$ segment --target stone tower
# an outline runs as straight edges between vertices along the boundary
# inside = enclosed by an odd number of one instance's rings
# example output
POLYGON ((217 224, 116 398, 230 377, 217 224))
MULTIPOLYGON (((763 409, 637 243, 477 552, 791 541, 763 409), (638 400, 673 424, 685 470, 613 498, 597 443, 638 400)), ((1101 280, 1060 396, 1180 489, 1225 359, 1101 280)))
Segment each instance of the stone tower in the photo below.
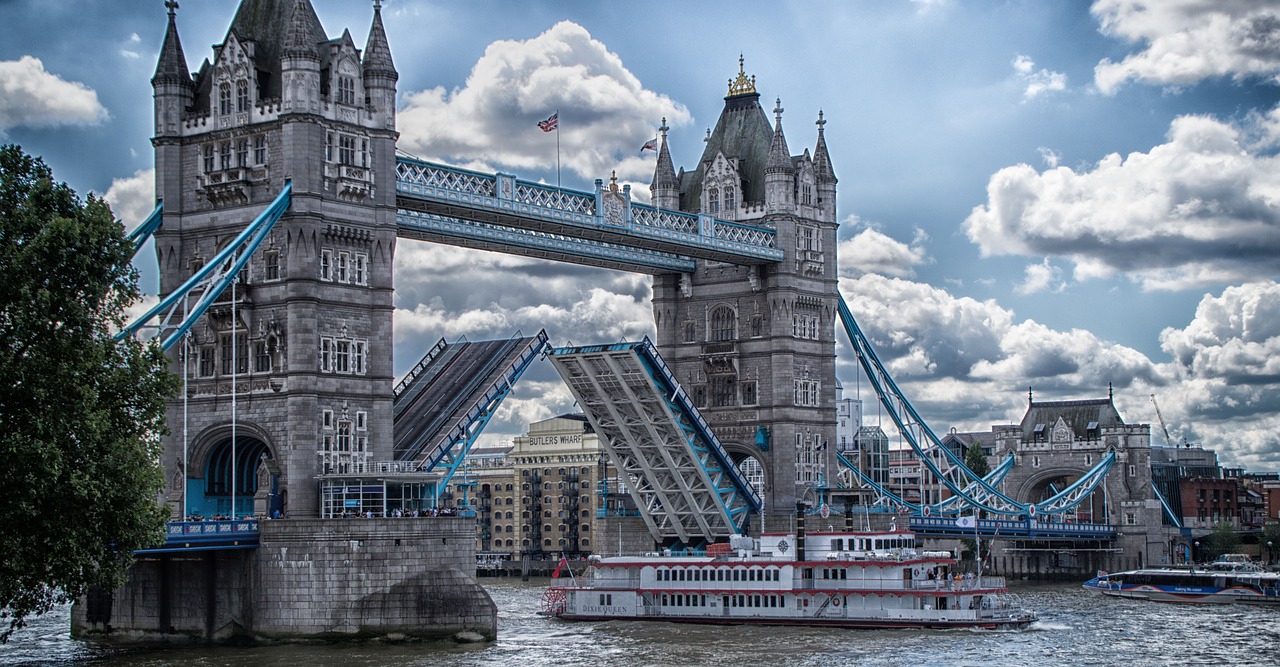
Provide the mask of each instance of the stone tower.
POLYGON ((696 168, 677 172, 672 164, 664 125, 651 192, 656 206, 692 213, 709 213, 722 220, 777 230, 777 244, 786 254, 783 262, 758 268, 699 260, 694 273, 655 275, 653 303, 658 348, 735 460, 760 486, 765 504, 766 530, 787 527, 797 500, 817 502, 820 487, 831 484, 836 436, 835 319, 837 315, 836 182, 823 133, 824 120, 819 112, 815 152, 790 155, 783 129, 781 100, 775 106, 772 126, 760 104, 754 78, 744 74, 741 58, 739 74, 731 80, 723 109, 696 168))
POLYGON ((361 472, 370 461, 392 459, 392 266, 396 237, 394 198, 396 73, 377 2, 363 53, 348 31, 329 39, 309 0, 242 0, 223 41, 194 73, 189 72, 178 34, 175 2, 168 2, 169 22, 154 78, 156 191, 163 204, 163 224, 156 236, 162 296, 176 289, 250 223, 291 181, 292 204, 237 280, 171 352, 175 372, 185 373, 185 394, 170 403, 164 462, 173 514, 250 514, 276 508, 301 518, 318 514, 317 475, 361 472))

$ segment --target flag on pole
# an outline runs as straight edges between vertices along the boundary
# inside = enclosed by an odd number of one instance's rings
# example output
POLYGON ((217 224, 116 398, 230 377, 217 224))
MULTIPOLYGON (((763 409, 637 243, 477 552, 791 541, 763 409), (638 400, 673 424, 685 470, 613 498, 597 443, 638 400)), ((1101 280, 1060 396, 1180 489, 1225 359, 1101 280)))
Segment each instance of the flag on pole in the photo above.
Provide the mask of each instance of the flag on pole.
POLYGON ((558 111, 545 120, 538 122, 538 127, 544 132, 550 132, 558 130, 558 111))
POLYGON ((551 576, 554 579, 559 578, 562 570, 562 568, 568 568, 569 566, 566 558, 562 557, 559 563, 553 572, 551 576))
POLYGON ((972 516, 961 516, 956 519, 956 526, 962 528, 970 529, 971 528, 976 528, 976 519, 972 516))
POLYGON ((651 139, 643 144, 640 150, 640 155, 646 150, 650 150, 657 151, 657 138, 651 139))

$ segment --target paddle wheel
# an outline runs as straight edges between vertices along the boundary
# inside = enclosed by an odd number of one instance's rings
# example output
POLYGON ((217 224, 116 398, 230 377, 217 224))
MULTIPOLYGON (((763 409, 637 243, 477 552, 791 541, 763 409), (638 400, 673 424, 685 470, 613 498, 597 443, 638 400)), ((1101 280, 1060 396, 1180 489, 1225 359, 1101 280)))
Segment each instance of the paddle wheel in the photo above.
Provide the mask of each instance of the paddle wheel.
POLYGON ((566 610, 567 602, 567 596, 566 589, 562 587, 548 587, 543 593, 539 615, 550 616, 558 616, 566 610))

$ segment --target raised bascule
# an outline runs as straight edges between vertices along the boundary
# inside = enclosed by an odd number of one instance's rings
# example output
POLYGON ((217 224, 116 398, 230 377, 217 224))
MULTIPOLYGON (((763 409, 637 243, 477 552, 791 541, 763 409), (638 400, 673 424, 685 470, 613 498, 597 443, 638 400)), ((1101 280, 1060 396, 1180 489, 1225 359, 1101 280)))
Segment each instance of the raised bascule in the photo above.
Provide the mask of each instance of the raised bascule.
MULTIPOLYGON (((987 477, 977 476, 927 427, 879 363, 838 291, 836 179, 819 110, 814 148, 793 156, 783 129, 781 100, 767 114, 742 59, 699 161, 688 170, 674 167, 664 120, 649 203, 633 201, 631 187, 600 179, 586 192, 398 156, 395 102, 398 78, 377 0, 363 50, 347 31, 330 39, 309 0, 241 0, 223 43, 192 73, 180 42, 174 1, 154 77, 157 212, 133 234, 139 247, 152 236, 160 269, 160 304, 121 335, 156 332, 183 378, 183 395, 170 403, 163 461, 173 522, 167 544, 141 556, 127 586, 76 607, 75 630, 147 638, 160 636, 290 638, 373 636, 494 636, 497 610, 474 579, 474 526, 466 519, 400 520, 429 510, 521 373, 541 355, 563 376, 643 515, 625 526, 629 548, 696 547, 740 533, 789 530, 795 504, 891 513, 910 507, 921 535, 977 508, 1010 524, 1101 505, 1094 490, 1118 494, 1105 479, 1113 464, 1133 466, 1146 440, 1110 425, 1068 425, 1093 444, 1033 452, 1012 432, 1001 438, 1010 457, 987 477), (400 239, 450 244, 653 275, 654 341, 557 348, 546 331, 501 341, 437 343, 398 385, 392 371, 393 259, 400 239), (841 324, 878 396, 947 497, 909 500, 878 484, 836 451, 836 334, 841 324), (1048 467, 1028 477, 1009 472, 1031 455, 1048 467), (1054 475, 1051 461, 1060 451, 1079 455, 1054 475), (194 515, 232 521, 186 523, 194 515)), ((1160 514, 1140 479, 1124 485, 1135 526, 1160 514)))

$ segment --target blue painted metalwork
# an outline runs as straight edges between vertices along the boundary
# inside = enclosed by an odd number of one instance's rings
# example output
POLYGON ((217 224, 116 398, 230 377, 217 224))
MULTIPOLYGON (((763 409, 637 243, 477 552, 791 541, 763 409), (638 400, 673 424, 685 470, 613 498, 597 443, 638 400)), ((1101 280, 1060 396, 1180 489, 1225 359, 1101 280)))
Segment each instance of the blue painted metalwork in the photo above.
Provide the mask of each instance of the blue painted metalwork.
POLYGON ((127 237, 135 243, 135 255, 145 243, 161 225, 163 219, 162 215, 163 203, 159 202, 151 214, 136 228, 127 237))
POLYGON ((959 527, 955 518, 946 517, 938 518, 923 517, 912 515, 909 521, 910 530, 921 537, 949 537, 972 538, 976 535, 985 538, 1001 537, 1035 539, 1058 539, 1107 541, 1116 539, 1118 532, 1115 526, 1106 524, 1050 522, 1041 522, 1030 518, 1019 520, 977 520, 976 527, 959 527))
POLYGON ((162 348, 167 350, 185 335, 219 295, 228 288, 291 203, 292 183, 287 181, 278 197, 229 244, 188 280, 116 335, 116 341, 134 335, 160 312, 167 312, 160 325, 159 336, 164 336, 166 330, 172 330, 162 341, 162 348), (198 302, 188 310, 180 309, 179 305, 194 290, 203 289, 198 302), (183 316, 180 323, 175 325, 170 323, 179 315, 183 316))
POLYGON ((237 520, 227 520, 188 522, 167 522, 166 527, 165 543, 160 546, 135 551, 134 554, 152 554, 195 551, 245 549, 255 548, 259 546, 260 533, 257 519, 241 519, 237 520))
MULTIPOLYGON (((1105 477, 1115 459, 1115 450, 1110 450, 1097 465, 1064 491, 1041 503, 1020 503, 1007 496, 986 480, 972 472, 955 453, 946 447, 920 416, 886 370, 853 317, 842 295, 838 295, 838 313, 864 372, 900 433, 929 471, 954 495, 962 498, 969 506, 1003 516, 1035 515, 1038 510, 1048 513, 1057 513, 1073 508, 1083 501, 1105 477), (976 484, 986 496, 997 499, 1001 504, 993 505, 976 499, 973 493, 961 488, 939 469, 914 436, 910 427, 894 405, 895 400, 935 448, 945 456, 954 469, 963 474, 967 486, 976 484)), ((903 502, 916 513, 923 511, 920 505, 903 502)))
POLYGON ((594 352, 633 351, 662 396, 670 413, 677 417, 677 425, 684 434, 685 444, 715 490, 717 503, 731 524, 737 526, 740 531, 745 530, 751 512, 760 512, 762 502, 755 490, 735 464, 695 405, 692 399, 682 387, 649 338, 645 337, 641 342, 577 347, 554 348, 548 355, 574 355, 594 352))
MULTIPOLYGON (((965 501, 964 496, 954 496, 935 504, 924 507, 910 503, 897 494, 879 484, 866 475, 841 452, 835 451, 838 462, 855 474, 864 487, 870 487, 881 497, 898 506, 913 508, 918 514, 927 508, 930 514, 936 514, 940 516, 955 515, 966 509, 967 505, 961 506, 965 501)), ((1013 467, 1017 459, 1013 454, 1009 454, 1001 463, 984 478, 991 485, 999 484, 1013 467)), ((975 486, 971 484, 968 488, 975 486)))
POLYGON ((675 254, 539 231, 437 215, 402 209, 397 212, 398 235, 403 238, 442 242, 489 250, 519 248, 530 251, 530 255, 645 273, 692 272, 695 266, 694 259, 675 254))
MULTIPOLYGON (((466 415, 464 420, 445 442, 427 455, 425 464, 420 468, 427 471, 443 470, 443 476, 437 488, 442 488, 449 484, 482 431, 525 370, 549 344, 545 330, 541 330, 529 343, 524 351, 499 379, 495 381, 466 415)), ((417 452, 410 457, 417 458, 417 452)))
POLYGON ((1155 496, 1160 502, 1166 517, 1170 519, 1174 526, 1181 529, 1183 526, 1178 514, 1174 512, 1163 495, 1152 481, 1152 489, 1155 496))
MULTIPOLYGON (((562 238, 589 239, 630 248, 742 264, 761 264, 783 261, 783 251, 776 247, 776 230, 718 220, 709 215, 693 215, 630 202, 629 197, 612 191, 606 193, 598 179, 594 194, 520 180, 511 175, 483 173, 429 162, 398 155, 396 189, 400 217, 409 211, 419 211, 453 221, 450 234, 479 234, 482 227, 471 222, 457 228, 459 219, 481 222, 492 227, 485 234, 510 234, 513 228, 545 232, 550 236, 519 236, 520 243, 555 252, 566 252, 562 238)), ((438 218, 431 225, 447 226, 438 218)))

